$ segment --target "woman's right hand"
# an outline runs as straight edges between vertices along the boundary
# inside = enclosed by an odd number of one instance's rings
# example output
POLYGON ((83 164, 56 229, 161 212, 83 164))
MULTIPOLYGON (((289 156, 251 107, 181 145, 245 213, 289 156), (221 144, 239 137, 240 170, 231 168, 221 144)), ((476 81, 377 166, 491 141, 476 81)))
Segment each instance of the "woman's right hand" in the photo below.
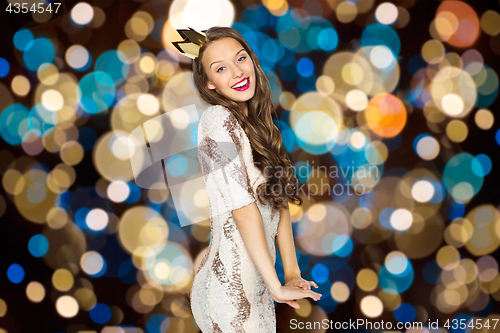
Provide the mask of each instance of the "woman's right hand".
POLYGON ((316 301, 320 299, 322 295, 311 290, 305 290, 301 288, 294 286, 281 286, 275 293, 271 293, 272 298, 278 303, 285 303, 289 305, 294 308, 299 309, 300 306, 295 300, 304 298, 309 297, 316 301))

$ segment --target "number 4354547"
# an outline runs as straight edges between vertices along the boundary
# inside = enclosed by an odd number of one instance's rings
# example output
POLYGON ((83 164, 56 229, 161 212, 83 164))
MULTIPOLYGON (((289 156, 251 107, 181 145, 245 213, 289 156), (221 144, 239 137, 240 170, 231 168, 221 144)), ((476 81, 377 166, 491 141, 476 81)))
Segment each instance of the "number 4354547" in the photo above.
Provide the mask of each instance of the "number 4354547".
POLYGON ((458 319, 448 319, 443 326, 448 329, 464 329, 469 328, 474 329, 472 328, 480 329, 484 327, 490 329, 490 328, 495 329, 499 320, 498 318, 491 319, 491 324, 489 319, 483 322, 483 318, 475 318, 477 319, 472 318, 468 320, 464 318, 458 319))
POLYGON ((30 8, 28 3, 9 3, 6 9, 7 12, 12 13, 25 13, 32 12, 37 13, 42 13, 45 11, 52 13, 52 12, 57 13, 61 4, 62 3, 54 3, 54 10, 52 7, 52 3, 49 3, 49 4, 45 6, 44 4, 40 3, 36 4, 39 6, 37 6, 36 7, 34 3, 30 8))

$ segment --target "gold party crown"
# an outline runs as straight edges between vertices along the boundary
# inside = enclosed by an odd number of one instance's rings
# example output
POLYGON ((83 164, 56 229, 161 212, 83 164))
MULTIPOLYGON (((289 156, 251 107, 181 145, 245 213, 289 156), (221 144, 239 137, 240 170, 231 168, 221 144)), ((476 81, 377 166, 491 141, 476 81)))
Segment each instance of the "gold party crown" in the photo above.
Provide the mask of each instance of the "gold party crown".
POLYGON ((189 27, 189 29, 176 29, 177 31, 183 39, 183 41, 171 42, 180 52, 182 54, 189 57, 189 58, 194 59, 199 56, 199 50, 201 46, 206 40, 206 36, 204 32, 208 30, 203 30, 199 32, 189 27))

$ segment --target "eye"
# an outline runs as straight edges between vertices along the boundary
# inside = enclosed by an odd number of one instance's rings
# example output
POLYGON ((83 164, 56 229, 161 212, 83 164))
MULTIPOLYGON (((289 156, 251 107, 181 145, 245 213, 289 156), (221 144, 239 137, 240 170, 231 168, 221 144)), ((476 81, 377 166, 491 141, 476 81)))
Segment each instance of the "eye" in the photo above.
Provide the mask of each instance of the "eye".
POLYGON ((238 59, 243 59, 241 58, 245 59, 246 57, 247 56, 243 56, 238 59))
POLYGON ((219 67, 217 70, 217 72, 221 72, 219 70, 225 67, 219 67))

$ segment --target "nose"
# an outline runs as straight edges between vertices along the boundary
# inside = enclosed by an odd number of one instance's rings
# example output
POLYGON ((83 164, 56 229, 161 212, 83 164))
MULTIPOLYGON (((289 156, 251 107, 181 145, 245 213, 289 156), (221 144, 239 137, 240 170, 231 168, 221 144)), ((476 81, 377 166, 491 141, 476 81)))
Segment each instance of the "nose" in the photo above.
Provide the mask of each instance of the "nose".
POLYGON ((244 74, 242 70, 240 69, 238 65, 235 65, 233 71, 233 76, 234 78, 238 78, 242 76, 244 74))

